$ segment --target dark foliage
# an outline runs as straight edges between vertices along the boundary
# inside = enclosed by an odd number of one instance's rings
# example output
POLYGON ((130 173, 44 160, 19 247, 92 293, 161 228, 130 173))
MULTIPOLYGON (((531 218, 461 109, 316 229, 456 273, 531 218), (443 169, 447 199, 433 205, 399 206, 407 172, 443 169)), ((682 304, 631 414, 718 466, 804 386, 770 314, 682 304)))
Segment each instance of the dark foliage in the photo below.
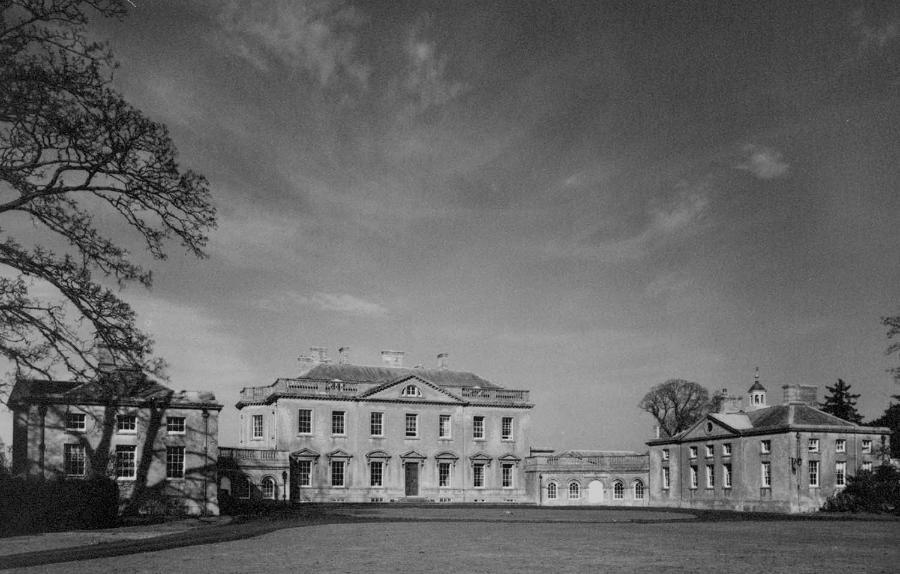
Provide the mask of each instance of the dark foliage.
POLYGON ((697 383, 679 379, 672 379, 654 387, 645 395, 638 405, 643 410, 651 414, 658 423, 664 436, 673 436, 687 429, 698 420, 714 410, 715 406, 719 401, 719 397, 711 398, 707 389, 697 383))
POLYGON ((856 408, 856 402, 860 395, 851 393, 850 389, 852 385, 845 383, 842 379, 838 379, 837 383, 833 386, 825 386, 829 394, 820 406, 822 410, 844 420, 858 424, 862 423, 862 417, 858 412, 856 408))
MULTIPOLYGON (((895 337, 900 337, 900 315, 890 316, 882 317, 882 324, 888 328, 887 336, 889 340, 895 337)), ((897 354, 900 358, 900 341, 895 341, 890 343, 886 350, 887 355, 897 354)), ((896 382, 900 383, 900 367, 896 367, 889 370, 896 382)))
POLYGON ((52 480, 48 481, 0 476, 0 536, 6 536, 60 530, 109 528, 116 525, 118 513, 118 487, 114 480, 103 478, 84 480, 52 480))
POLYGON ((843 490, 828 498, 821 510, 832 512, 863 512, 900 514, 900 471, 892 466, 888 465, 881 465, 870 471, 860 470, 857 475, 848 477, 848 484, 843 490))
MULTIPOLYGON (((869 422, 869 426, 887 427, 891 430, 890 439, 890 456, 894 458, 900 458, 900 403, 892 403, 887 408, 882 416, 869 422)), ((900 400, 900 396, 895 395, 894 398, 900 400)))

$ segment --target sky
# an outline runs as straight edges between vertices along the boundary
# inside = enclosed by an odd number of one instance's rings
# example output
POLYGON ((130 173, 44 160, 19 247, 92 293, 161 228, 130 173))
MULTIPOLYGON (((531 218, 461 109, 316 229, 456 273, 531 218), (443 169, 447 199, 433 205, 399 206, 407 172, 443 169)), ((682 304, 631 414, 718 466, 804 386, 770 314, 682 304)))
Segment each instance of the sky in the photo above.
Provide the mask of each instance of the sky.
POLYGON ((780 402, 783 384, 832 385, 841 377, 860 395, 859 409, 867 419, 879 416, 898 388, 886 371, 899 360, 883 354, 888 342, 880 317, 900 313, 900 193, 900 8, 896 3, 827 2, 664 3, 654 2, 197 2, 134 0, 124 21, 93 21, 90 33, 109 40, 119 62, 114 85, 137 107, 168 126, 182 164, 208 177, 220 218, 203 261, 171 248, 169 260, 154 263, 154 288, 129 287, 122 292, 169 363, 169 387, 212 390, 222 403, 220 444, 236 445, 238 392, 298 374, 297 358, 311 346, 350 347, 354 364, 379 364, 381 349, 406 351, 406 365, 435 366, 437 353, 448 352, 451 368, 476 373, 505 387, 532 391, 532 447, 643 450, 654 422, 636 406, 650 387, 676 377, 745 394, 757 366, 772 403, 780 402))

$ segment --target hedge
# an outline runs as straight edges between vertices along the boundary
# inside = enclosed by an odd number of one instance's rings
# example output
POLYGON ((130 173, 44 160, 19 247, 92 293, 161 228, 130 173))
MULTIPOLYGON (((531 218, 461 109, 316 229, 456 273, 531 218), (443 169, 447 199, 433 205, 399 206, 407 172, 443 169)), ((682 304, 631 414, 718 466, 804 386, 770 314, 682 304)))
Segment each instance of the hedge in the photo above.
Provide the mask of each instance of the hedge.
POLYGON ((0 536, 5 536, 59 530, 109 528, 116 525, 118 514, 118 488, 115 481, 105 478, 85 480, 42 480, 27 478, 0 476, 0 536))

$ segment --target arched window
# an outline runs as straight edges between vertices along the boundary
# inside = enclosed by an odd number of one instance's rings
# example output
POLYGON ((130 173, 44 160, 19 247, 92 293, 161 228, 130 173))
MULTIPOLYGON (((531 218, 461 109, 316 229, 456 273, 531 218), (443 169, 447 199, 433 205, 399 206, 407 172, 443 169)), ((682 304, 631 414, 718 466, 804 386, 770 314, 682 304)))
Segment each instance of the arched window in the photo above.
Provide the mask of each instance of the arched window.
POLYGON ((624 498, 624 484, 620 481, 616 481, 614 484, 614 499, 620 500, 624 498))
POLYGON ((402 392, 402 396, 409 397, 421 397, 422 395, 420 389, 416 385, 410 384, 404 388, 402 392))
POLYGON ((234 497, 242 499, 250 499, 250 484, 248 479, 244 476, 237 476, 234 480, 234 497))
POLYGON ((634 499, 638 500, 642 500, 644 497, 644 483, 640 480, 636 480, 633 485, 633 491, 634 499))
POLYGON ((261 487, 262 495, 264 499, 273 500, 276 498, 276 485, 275 480, 271 477, 268 476, 262 479, 261 487))
POLYGON ((569 499, 580 499, 580 484, 576 482, 570 482, 568 490, 568 495, 569 499))
POLYGON ((557 484, 554 482, 550 482, 547 486, 547 496, 548 500, 553 500, 557 499, 558 495, 557 484))

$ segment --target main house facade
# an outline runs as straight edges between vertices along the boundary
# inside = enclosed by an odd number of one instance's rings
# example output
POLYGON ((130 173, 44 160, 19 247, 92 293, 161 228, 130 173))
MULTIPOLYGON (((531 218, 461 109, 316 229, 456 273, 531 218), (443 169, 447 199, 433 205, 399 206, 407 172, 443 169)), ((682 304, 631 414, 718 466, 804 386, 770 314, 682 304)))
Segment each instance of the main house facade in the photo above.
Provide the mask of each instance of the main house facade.
POLYGON ((211 393, 188 391, 176 392, 149 379, 138 370, 118 368, 107 365, 95 380, 84 382, 21 379, 14 385, 7 403, 13 414, 12 473, 43 479, 75 479, 102 476, 113 478, 118 482, 121 511, 139 513, 218 514, 216 462, 218 447, 218 414, 222 407, 211 393))
POLYGON ((856 425, 817 409, 815 386, 784 385, 784 402, 772 406, 768 405, 766 389, 757 381, 749 388, 743 408, 738 397, 731 397, 724 402, 721 412, 709 414, 687 430, 673 437, 649 441, 650 495, 654 506, 717 508, 751 511, 806 512, 818 510, 828 497, 846 485, 848 476, 881 463, 887 447, 888 429, 856 425))
POLYGON ((278 379, 269 386, 243 388, 237 407, 240 413, 240 447, 220 449, 221 486, 236 498, 257 498, 312 502, 385 502, 408 500, 443 502, 528 502, 523 460, 527 455, 531 405, 528 391, 503 388, 474 374, 446 368, 446 354, 439 355, 439 368, 402 368, 402 352, 382 351, 383 367, 350 365, 347 348, 341 349, 339 363, 330 363, 323 348, 312 348, 313 355, 300 377, 278 379))

